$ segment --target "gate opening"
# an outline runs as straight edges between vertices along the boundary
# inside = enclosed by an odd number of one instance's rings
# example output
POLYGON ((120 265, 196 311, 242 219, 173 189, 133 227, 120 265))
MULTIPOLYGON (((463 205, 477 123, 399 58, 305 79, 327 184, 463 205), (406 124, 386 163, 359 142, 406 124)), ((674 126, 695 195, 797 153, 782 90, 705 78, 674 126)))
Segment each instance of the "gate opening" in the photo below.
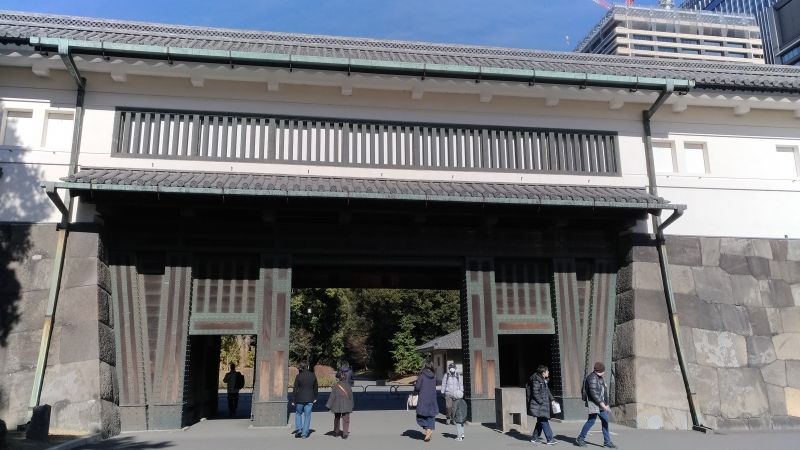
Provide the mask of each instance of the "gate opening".
POLYGON ((557 338, 556 334, 509 334, 499 336, 500 372, 500 382, 502 387, 524 387, 531 375, 535 373, 539 365, 544 365, 549 368, 550 378, 549 387, 555 397, 562 397, 560 370, 560 363, 558 355, 557 338))

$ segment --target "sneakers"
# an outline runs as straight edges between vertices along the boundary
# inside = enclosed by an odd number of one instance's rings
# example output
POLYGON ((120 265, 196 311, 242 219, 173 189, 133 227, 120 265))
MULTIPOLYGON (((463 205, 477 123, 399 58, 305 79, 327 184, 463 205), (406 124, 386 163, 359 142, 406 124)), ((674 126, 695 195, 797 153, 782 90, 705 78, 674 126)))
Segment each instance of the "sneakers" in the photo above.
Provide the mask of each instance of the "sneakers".
POLYGON ((460 436, 456 438, 456 441, 463 441, 463 436, 460 436))
POLYGON ((605 443, 604 446, 606 448, 619 448, 612 442, 608 442, 610 443, 605 443))
POLYGON ((342 439, 348 439, 349 433, 344 433, 341 435, 342 439))
POLYGON ((575 445, 581 447, 586 447, 587 445, 584 439, 583 439, 579 437, 575 439, 575 445))
POLYGON ((557 445, 558 442, 554 440, 551 440, 546 442, 546 445, 557 445))

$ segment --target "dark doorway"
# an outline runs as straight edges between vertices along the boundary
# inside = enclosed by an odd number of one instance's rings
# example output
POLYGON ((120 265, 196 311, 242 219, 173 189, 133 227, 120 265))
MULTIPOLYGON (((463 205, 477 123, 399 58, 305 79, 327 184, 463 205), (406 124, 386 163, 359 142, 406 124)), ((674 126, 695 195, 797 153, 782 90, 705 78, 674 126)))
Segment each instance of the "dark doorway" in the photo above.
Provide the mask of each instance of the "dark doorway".
POLYGON ((540 364, 548 367, 550 374, 550 388, 556 398, 561 395, 560 371, 556 334, 511 334, 499 336, 500 372, 500 382, 502 387, 524 387, 527 381, 540 364))

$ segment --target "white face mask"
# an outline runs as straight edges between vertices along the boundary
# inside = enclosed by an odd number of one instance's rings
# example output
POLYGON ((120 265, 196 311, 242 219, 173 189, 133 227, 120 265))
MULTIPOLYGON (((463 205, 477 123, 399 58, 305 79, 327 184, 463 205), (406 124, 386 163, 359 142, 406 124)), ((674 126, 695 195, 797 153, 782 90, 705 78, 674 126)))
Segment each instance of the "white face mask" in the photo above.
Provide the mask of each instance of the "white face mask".
POLYGON ((455 373, 456 369, 454 368, 450 368, 449 371, 451 373, 455 373))

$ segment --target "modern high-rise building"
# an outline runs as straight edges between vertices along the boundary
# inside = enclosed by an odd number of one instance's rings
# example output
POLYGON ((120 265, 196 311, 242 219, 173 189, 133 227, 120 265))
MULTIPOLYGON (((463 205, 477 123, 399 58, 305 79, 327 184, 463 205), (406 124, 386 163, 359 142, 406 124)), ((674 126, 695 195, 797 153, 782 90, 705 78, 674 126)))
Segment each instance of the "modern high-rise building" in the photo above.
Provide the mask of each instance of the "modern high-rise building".
POLYGON ((759 28, 752 15, 731 14, 646 7, 633 7, 614 5, 603 18, 576 48, 576 52, 670 59, 681 59, 738 62, 744 60, 756 63, 764 63, 764 52, 759 28))
POLYGON ((775 14, 775 19, 778 33, 778 41, 776 57, 776 62, 789 65, 800 65, 800 0, 781 0, 774 6, 775 14))
POLYGON ((778 49, 777 44, 778 38, 773 11, 773 7, 779 0, 686 0, 679 6, 684 9, 713 11, 725 13, 750 14, 754 16, 761 30, 764 47, 764 53, 766 62, 770 64, 776 63, 780 64, 781 62, 775 58, 778 49))

